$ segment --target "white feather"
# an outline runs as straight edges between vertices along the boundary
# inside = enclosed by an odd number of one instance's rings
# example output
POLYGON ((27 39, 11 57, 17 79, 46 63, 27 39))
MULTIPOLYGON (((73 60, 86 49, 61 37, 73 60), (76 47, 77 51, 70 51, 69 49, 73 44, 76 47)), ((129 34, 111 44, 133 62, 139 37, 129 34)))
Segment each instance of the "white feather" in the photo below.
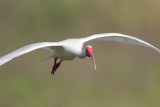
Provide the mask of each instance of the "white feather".
POLYGON ((31 44, 18 49, 8 54, 1 57, 0 58, 0 66, 6 63, 14 58, 18 57, 19 56, 32 51, 38 49, 42 48, 48 50, 52 52, 52 54, 43 60, 53 57, 57 57, 60 58, 64 60, 69 60, 73 59, 77 56, 81 58, 81 55, 85 55, 83 50, 82 49, 84 43, 90 41, 113 41, 130 44, 139 45, 151 48, 159 52, 160 54, 160 50, 152 45, 140 39, 130 36, 122 34, 116 33, 105 33, 101 34, 96 34, 88 37, 82 38, 73 39, 69 39, 58 42, 44 42, 31 44))
POLYGON ((18 57, 19 56, 32 51, 40 48, 51 46, 61 46, 61 44, 54 42, 56 43, 52 42, 43 42, 39 43, 36 43, 25 46, 14 51, 8 54, 1 57, 0 58, 0 66, 4 64, 5 63, 6 63, 14 58, 18 57))
POLYGON ((103 33, 101 34, 95 34, 91 36, 84 38, 83 37, 83 42, 94 41, 114 41, 123 43, 130 44, 138 45, 148 47, 153 49, 160 53, 160 50, 152 45, 142 40, 131 36, 118 33, 103 33))

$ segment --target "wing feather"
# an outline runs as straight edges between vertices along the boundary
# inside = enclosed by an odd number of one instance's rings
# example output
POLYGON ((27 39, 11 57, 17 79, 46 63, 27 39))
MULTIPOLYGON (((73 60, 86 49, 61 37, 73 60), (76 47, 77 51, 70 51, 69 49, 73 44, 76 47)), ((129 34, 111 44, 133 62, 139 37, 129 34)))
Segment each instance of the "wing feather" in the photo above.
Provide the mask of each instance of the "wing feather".
POLYGON ((133 37, 131 36, 118 33, 104 33, 102 34, 95 34, 91 36, 84 38, 83 37, 83 42, 94 41, 112 41, 124 43, 129 44, 138 45, 148 47, 153 49, 160 53, 160 50, 152 45, 142 40, 135 37, 133 37))
POLYGON ((56 46, 60 46, 62 45, 56 42, 42 42, 40 43, 36 43, 25 46, 14 51, 1 57, 0 58, 0 66, 6 63, 14 58, 18 57, 19 56, 32 51, 38 49, 42 48, 46 49, 50 49, 46 47, 56 46))

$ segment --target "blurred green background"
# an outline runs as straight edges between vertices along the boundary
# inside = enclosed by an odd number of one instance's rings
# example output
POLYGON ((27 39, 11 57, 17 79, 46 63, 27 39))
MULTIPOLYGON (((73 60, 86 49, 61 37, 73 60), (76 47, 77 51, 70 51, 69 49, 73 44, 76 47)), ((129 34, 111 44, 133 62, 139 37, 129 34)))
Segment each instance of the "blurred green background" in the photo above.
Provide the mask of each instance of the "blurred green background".
MULTIPOLYGON (((61 66, 57 71, 54 76, 50 75, 51 68, 54 62, 53 59, 42 61, 40 61, 51 53, 44 50, 37 50, 19 57, 0 67, 0 107, 160 107, 160 57, 158 53, 151 49, 143 47, 111 42, 99 42, 95 43, 93 42, 89 45, 93 45, 97 68, 96 73, 93 69, 92 59, 88 58, 84 59, 85 60, 76 59, 72 61, 64 61, 61 66)), ((29 44, 37 42, 43 42, 47 41, 51 42, 58 41, 69 38, 76 38, 88 36, 97 33, 101 33, 116 32, 131 35, 142 39, 150 43, 159 48, 160 48, 160 6, 159 8, 160 1, 156 0, 0 0, 0 56, 4 55, 16 49, 29 44)))

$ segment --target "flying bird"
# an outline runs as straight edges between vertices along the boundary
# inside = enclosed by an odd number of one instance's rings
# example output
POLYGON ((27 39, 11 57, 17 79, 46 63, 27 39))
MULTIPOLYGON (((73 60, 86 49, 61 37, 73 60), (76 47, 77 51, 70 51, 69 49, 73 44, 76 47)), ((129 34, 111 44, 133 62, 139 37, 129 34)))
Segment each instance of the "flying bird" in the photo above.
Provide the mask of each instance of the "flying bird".
POLYGON ((82 59, 86 57, 91 57, 93 61, 94 67, 95 71, 96 70, 96 66, 94 57, 93 52, 93 48, 91 45, 87 45, 84 50, 82 50, 83 46, 83 45, 85 42, 94 41, 112 41, 124 43, 129 44, 138 45, 148 47, 153 49, 160 53, 160 50, 152 45, 142 40, 131 36, 118 33, 103 33, 101 34, 96 34, 86 37, 82 38, 78 38, 68 39, 62 41, 56 42, 43 42, 31 44, 18 49, 12 52, 1 57, 0 58, 0 66, 15 58, 24 54, 32 51, 38 49, 45 49, 51 51, 52 54, 45 58, 44 60, 51 58, 54 58, 54 64, 52 68, 51 74, 54 74, 58 67, 59 67, 63 60, 72 60, 76 57, 78 57, 82 59), (58 63, 57 60, 59 57, 60 61, 58 63))

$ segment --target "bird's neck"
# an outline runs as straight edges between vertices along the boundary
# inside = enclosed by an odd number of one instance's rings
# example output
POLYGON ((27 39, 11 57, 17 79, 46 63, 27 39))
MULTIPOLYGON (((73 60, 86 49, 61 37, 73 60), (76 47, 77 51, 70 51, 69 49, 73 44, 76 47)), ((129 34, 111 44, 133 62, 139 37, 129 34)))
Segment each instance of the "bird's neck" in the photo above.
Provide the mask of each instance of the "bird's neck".
POLYGON ((82 51, 81 52, 78 56, 80 58, 85 58, 86 56, 86 50, 82 51))

